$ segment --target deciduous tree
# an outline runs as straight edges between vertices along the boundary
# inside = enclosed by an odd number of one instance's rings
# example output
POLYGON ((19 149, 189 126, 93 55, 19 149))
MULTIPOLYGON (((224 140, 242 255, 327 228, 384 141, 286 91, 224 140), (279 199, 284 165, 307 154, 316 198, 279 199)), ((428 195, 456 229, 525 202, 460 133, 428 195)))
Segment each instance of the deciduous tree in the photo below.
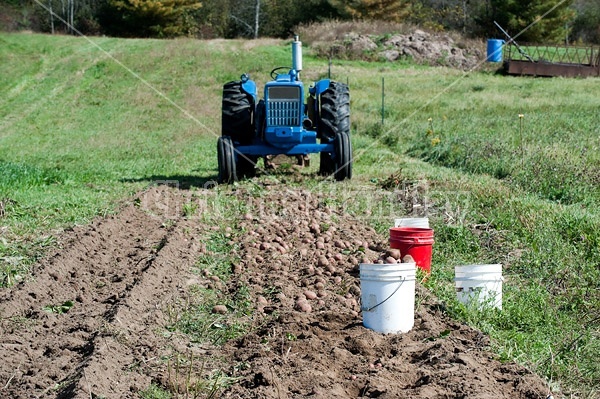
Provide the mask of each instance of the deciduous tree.
POLYGON ((348 1, 342 0, 332 0, 331 4, 338 9, 342 10, 352 18, 368 20, 381 20, 398 22, 403 21, 411 14, 411 2, 406 0, 352 0, 348 1))

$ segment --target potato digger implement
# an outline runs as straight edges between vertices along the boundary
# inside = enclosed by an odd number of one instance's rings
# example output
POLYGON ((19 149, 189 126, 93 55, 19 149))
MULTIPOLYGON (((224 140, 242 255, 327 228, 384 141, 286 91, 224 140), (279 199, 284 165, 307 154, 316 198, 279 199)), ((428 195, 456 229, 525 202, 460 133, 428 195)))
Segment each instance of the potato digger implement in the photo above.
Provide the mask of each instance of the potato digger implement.
POLYGON ((338 181, 352 178, 352 147, 350 139, 350 98, 348 85, 328 79, 323 79, 311 84, 306 95, 304 85, 300 80, 300 73, 302 69, 302 45, 296 36, 292 43, 292 67, 278 67, 273 69, 270 75, 273 80, 265 84, 263 99, 258 100, 256 83, 246 74, 242 75, 239 81, 233 81, 224 85, 222 103, 222 133, 217 142, 219 183, 231 183, 241 178, 255 176, 257 159, 276 155, 303 156, 313 153, 320 153, 319 173, 326 176, 331 174, 338 181))

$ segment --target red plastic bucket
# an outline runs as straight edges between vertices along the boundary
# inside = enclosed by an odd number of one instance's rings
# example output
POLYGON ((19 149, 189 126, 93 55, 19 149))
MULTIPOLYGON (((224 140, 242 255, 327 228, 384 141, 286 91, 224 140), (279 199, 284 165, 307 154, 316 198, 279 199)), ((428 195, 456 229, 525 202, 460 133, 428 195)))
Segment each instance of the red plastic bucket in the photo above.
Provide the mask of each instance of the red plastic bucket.
POLYGON ((428 273, 431 271, 432 247, 434 240, 434 234, 433 229, 427 228, 399 227, 390 228, 390 246, 395 249, 399 249, 403 258, 406 255, 411 255, 417 266, 428 273))

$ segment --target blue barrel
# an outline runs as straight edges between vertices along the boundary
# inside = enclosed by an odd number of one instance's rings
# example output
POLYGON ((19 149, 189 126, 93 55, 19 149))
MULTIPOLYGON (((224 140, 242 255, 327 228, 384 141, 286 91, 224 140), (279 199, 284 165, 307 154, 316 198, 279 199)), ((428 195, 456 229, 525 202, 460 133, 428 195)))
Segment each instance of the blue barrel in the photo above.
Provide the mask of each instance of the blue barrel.
POLYGON ((502 48, 504 44, 504 40, 498 39, 488 39, 487 44, 487 62, 502 62, 503 58, 503 50, 502 48))

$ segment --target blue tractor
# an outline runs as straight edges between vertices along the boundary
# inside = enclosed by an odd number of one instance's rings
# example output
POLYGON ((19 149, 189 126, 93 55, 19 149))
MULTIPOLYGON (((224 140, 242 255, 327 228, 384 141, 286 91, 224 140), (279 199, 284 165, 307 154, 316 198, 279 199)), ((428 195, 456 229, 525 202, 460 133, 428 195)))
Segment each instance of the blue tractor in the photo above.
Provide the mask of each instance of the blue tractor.
POLYGON ((339 181, 352 178, 352 148, 350 138, 350 98, 348 85, 324 79, 311 84, 305 97, 305 87, 300 80, 300 73, 302 69, 302 45, 297 36, 292 43, 292 67, 277 67, 271 71, 272 80, 264 86, 264 99, 258 100, 256 83, 246 74, 242 75, 240 80, 227 83, 223 87, 222 110, 222 133, 217 142, 219 183, 231 183, 241 178, 255 176, 257 159, 284 154, 290 156, 306 156, 312 153, 320 153, 320 162, 319 173, 323 175, 332 175, 339 181))

